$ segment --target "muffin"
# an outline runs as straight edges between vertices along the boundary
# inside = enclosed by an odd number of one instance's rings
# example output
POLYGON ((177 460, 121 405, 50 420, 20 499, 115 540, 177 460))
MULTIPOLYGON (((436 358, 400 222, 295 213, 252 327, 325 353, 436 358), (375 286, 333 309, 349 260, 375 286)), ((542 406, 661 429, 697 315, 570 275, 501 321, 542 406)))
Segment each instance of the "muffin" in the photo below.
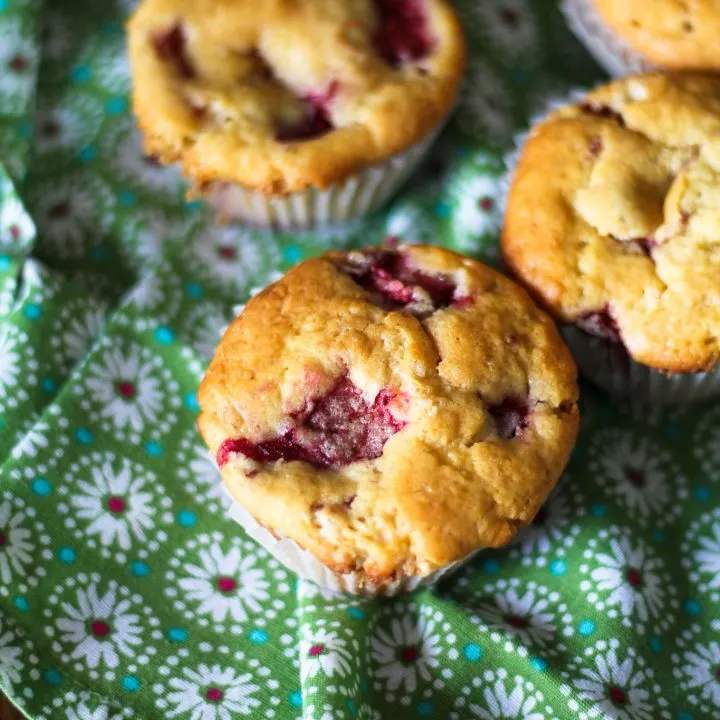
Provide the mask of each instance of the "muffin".
POLYGON ((720 32, 720 5, 714 0, 696 0, 690 3, 673 0, 655 0, 651 4, 646 0, 564 0, 563 7, 571 27, 605 69, 613 75, 647 71, 660 67, 673 70, 714 71, 720 68, 720 60, 715 46, 720 32))
POLYGON ((244 527, 294 571, 333 588, 364 594, 392 594, 434 582, 479 549, 502 546, 533 518, 561 474, 574 443, 578 425, 576 368, 552 321, 515 284, 480 263, 443 249, 426 246, 401 246, 395 250, 331 253, 302 263, 252 299, 226 331, 199 390, 200 431, 215 457, 244 527))
POLYGON ((714 397, 720 392, 719 344, 720 340, 720 241, 720 77, 658 73, 629 77, 597 89, 576 104, 562 108, 532 129, 519 159, 509 192, 501 245, 504 258, 516 276, 566 328, 566 336, 582 373, 612 392, 662 403, 714 397))
POLYGON ((128 38, 133 84, 133 105, 148 153, 165 163, 178 163, 191 184, 190 194, 207 198, 226 219, 236 218, 269 227, 290 228, 341 222, 371 211, 388 199, 418 164, 455 103, 465 63, 465 44, 458 19, 447 0, 264 0, 261 13, 255 0, 144 0, 128 23, 128 38))

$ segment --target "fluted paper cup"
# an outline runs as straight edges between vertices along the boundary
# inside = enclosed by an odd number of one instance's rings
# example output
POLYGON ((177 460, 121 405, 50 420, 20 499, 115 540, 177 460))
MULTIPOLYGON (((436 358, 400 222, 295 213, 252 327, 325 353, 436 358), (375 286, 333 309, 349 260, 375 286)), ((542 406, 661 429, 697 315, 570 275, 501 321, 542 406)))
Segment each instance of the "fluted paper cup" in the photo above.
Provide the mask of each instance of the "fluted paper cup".
POLYGON ((404 593, 408 593, 420 588, 431 586, 450 575, 474 557, 480 550, 475 551, 461 560, 442 567, 427 575, 395 579, 387 583, 377 584, 368 582, 361 572, 341 574, 335 573, 311 553, 292 540, 275 531, 272 532, 258 523, 252 515, 238 502, 232 498, 227 512, 230 518, 237 522, 245 531, 251 537, 274 556, 285 567, 299 576, 334 591, 363 596, 381 596, 390 597, 404 593))
POLYGON ((396 193, 410 176, 428 152, 441 128, 442 124, 420 142, 404 152, 390 158, 378 165, 364 169, 341 183, 334 184, 324 190, 312 188, 282 196, 271 196, 253 189, 230 183, 218 183, 209 190, 206 198, 223 220, 235 220, 263 227, 279 230, 302 229, 340 224, 370 213, 379 208, 396 193))
POLYGON ((720 397, 720 363, 710 372, 678 373, 666 373, 636 362, 629 357, 623 346, 591 335, 573 326, 565 326, 561 331, 582 375, 602 389, 616 396, 625 396, 652 406, 689 404, 720 397))

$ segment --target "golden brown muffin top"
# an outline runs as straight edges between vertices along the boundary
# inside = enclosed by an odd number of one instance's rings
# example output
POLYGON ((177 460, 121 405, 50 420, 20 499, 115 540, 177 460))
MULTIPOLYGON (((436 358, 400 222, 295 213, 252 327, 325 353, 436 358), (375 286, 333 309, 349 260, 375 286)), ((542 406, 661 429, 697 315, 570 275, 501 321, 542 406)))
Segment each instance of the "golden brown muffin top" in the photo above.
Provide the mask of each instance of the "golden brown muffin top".
POLYGON ((715 70, 720 68, 720 57, 717 51, 717 39, 720 35, 720 1, 712 0, 651 0, 593 0, 596 8, 601 17, 610 28, 631 45, 634 50, 652 62, 670 69, 681 70, 715 70))
POLYGON ((269 193, 287 193, 311 186, 323 188, 414 145, 442 121, 454 104, 465 63, 465 45, 458 18, 445 0, 251 0, 144 0, 129 22, 129 51, 132 67, 134 108, 146 140, 146 149, 166 162, 180 162, 186 174, 201 188, 214 180, 235 182, 269 193))
POLYGON ((519 279, 561 320, 622 341, 632 358, 646 365, 674 372, 691 372, 713 368, 720 350, 720 77, 656 74, 629 77, 594 90, 581 103, 559 110, 533 129, 522 153, 510 191, 502 243, 503 254, 519 279))
POLYGON ((217 459, 229 491, 264 526, 301 544, 337 573, 361 571, 369 582, 381 584, 403 576, 423 575, 469 554, 475 548, 504 545, 519 527, 529 523, 560 476, 575 440, 578 425, 576 368, 553 323, 518 286, 482 264, 438 247, 406 246, 393 251, 335 252, 302 263, 254 298, 225 333, 200 389, 200 431, 217 459))

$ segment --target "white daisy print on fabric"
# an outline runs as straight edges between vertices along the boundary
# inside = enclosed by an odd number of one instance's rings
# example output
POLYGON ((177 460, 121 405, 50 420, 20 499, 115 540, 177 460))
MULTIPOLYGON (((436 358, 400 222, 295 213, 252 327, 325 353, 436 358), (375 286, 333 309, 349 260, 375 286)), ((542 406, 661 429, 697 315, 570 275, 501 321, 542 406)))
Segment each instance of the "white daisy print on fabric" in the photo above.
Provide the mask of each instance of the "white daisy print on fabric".
POLYGON ((139 311, 142 316, 152 316, 156 321, 161 322, 174 317, 181 301, 181 290, 177 279, 174 273, 159 274, 152 272, 142 277, 125 298, 124 305, 139 311))
POLYGON ((644 523, 651 519, 656 523, 662 524, 679 513, 681 506, 677 496, 683 497, 686 482, 678 468, 674 466, 672 455, 646 438, 637 436, 630 431, 606 430, 596 434, 590 449, 590 470, 602 478, 598 484, 604 491, 616 498, 633 518, 644 523))
POLYGON ((702 419, 697 424, 691 441, 692 451, 699 462, 703 472, 709 482, 720 483, 720 406, 711 405, 703 414, 702 419))
POLYGON ((417 615, 409 611, 392 618, 386 627, 377 626, 371 640, 371 656, 376 666, 375 677, 384 682, 389 691, 403 690, 409 693, 417 690, 418 684, 432 679, 432 669, 439 665, 439 657, 441 653, 440 638, 435 620, 424 615, 417 615))
POLYGON ((103 116, 102 107, 99 101, 87 93, 73 93, 63 97, 61 102, 49 102, 42 93, 39 98, 34 120, 34 148, 38 155, 71 149, 78 150, 92 141, 98 133, 103 116))
POLYGON ((95 401, 103 405, 101 415, 112 418, 118 428, 128 427, 136 432, 142 430, 146 423, 154 423, 162 407, 162 385, 161 380, 154 371, 153 363, 149 360, 142 362, 138 349, 132 348, 126 355, 118 348, 110 348, 103 353, 101 362, 90 366, 87 385, 95 395, 95 401))
POLYGON ((357 716, 358 720, 383 720, 383 718, 379 711, 372 708, 366 704, 363 704, 358 710, 357 716))
POLYGON ((21 375, 24 371, 25 357, 23 353, 21 358, 22 349, 28 341, 26 334, 20 332, 12 326, 0 324, 0 410, 6 402, 8 407, 16 407, 18 398, 14 398, 21 375))
POLYGON ((433 217, 416 202, 407 202, 394 205, 387 218, 386 227, 387 236, 405 244, 431 244, 437 240, 437 224, 433 217))
POLYGON ((167 685, 157 684, 153 689, 161 696, 156 699, 156 705, 164 711, 163 717, 168 718, 182 717, 197 720, 228 720, 239 717, 259 717, 256 710, 262 705, 257 695, 261 689, 253 672, 244 672, 238 668, 239 664, 234 667, 227 667, 218 663, 202 663, 193 668, 187 667, 173 668, 172 675, 167 681, 167 685))
POLYGON ((154 652, 154 648, 148 647, 144 623, 139 609, 143 602, 141 596, 131 596, 129 590, 111 581, 101 586, 96 582, 85 583, 79 582, 76 587, 64 591, 60 596, 55 598, 56 607, 51 614, 59 644, 66 652, 67 660, 78 661, 82 669, 118 668, 122 657, 137 657, 140 652, 154 652))
POLYGON ((32 257, 24 260, 22 279, 18 286, 16 296, 16 308, 20 308, 32 301, 39 303, 51 300, 58 294, 63 284, 57 275, 52 274, 41 263, 32 257))
POLYGON ((4 111, 20 114, 26 109, 34 91, 37 66, 38 53, 36 44, 30 33, 24 28, 18 18, 4 21, 0 26, 0 97, 4 111))
POLYGON ((177 457, 177 476, 183 480, 186 491, 195 498, 197 502, 213 513, 218 514, 229 505, 230 501, 223 487, 221 476, 214 458, 206 446, 198 440, 196 428, 190 428, 182 437, 177 457))
POLYGON ((50 699, 48 703, 37 715, 37 720, 123 720, 137 717, 132 707, 121 706, 119 702, 113 702, 109 704, 95 694, 84 690, 70 690, 61 695, 56 695, 50 699))
POLYGON ((81 395, 81 406, 89 413, 92 420, 103 422, 106 427, 113 430, 119 438, 138 442, 140 433, 166 434, 174 424, 176 415, 172 408, 179 406, 179 386, 163 363, 162 358, 144 346, 124 342, 120 337, 106 338, 87 366, 87 376, 84 383, 78 383, 75 392, 81 395))
POLYGON ((6 621, 0 612, 0 686, 12 693, 13 685, 21 682, 23 669, 25 664, 23 658, 24 654, 18 631, 6 621))
POLYGON ((683 690, 693 704, 702 706, 709 712, 711 707, 720 710, 720 643, 713 641, 708 643, 698 642, 678 655, 673 655, 674 668, 673 673, 679 679, 683 690))
POLYGON ((94 706, 84 701, 80 701, 76 706, 66 708, 66 716, 67 720, 121 720, 121 718, 129 717, 128 713, 113 709, 106 705, 102 704, 94 706))
POLYGON ((537 513, 530 525, 520 530, 513 543, 512 555, 521 555, 523 565, 534 564, 541 567, 546 566, 550 556, 563 556, 566 548, 574 544, 580 530, 580 525, 576 522, 585 512, 581 502, 581 493, 569 477, 565 476, 560 483, 537 513))
POLYGON ((193 349, 206 361, 211 360, 223 334, 232 318, 227 310, 220 303, 206 302, 200 304, 190 312, 183 319, 182 331, 193 349))
POLYGON ((127 218, 120 229, 120 236, 122 240, 124 249, 138 265, 139 269, 147 271, 150 264, 155 264, 165 256, 169 255, 173 247, 180 243, 184 243, 190 228, 193 226, 194 220, 180 213, 174 214, 158 205, 141 204, 135 209, 131 217, 127 218))
POLYGON ((115 197, 106 184, 96 175, 89 172, 76 172, 59 177, 55 175, 33 184, 28 196, 28 205, 37 224, 39 246, 56 256, 67 259, 84 255, 90 246, 100 241, 114 219, 115 197))
POLYGON ((159 523, 170 524, 173 520, 170 499, 165 495, 156 475, 141 465, 110 453, 92 453, 81 458, 80 462, 72 465, 58 491, 63 500, 58 506, 59 513, 66 515, 65 525, 78 539, 83 540, 91 547, 100 546, 102 555, 124 563, 127 551, 133 549, 135 556, 144 559, 151 552, 158 550, 168 535, 157 527, 159 523))
POLYGON ((299 652, 301 669, 301 679, 303 683, 321 674, 326 678, 342 679, 350 674, 353 658, 357 657, 359 646, 348 628, 343 628, 340 622, 336 621, 328 623, 319 620, 316 624, 309 623, 302 626, 299 652))
POLYGON ((28 592, 28 586, 35 587, 47 573, 45 567, 46 561, 52 558, 52 553, 47 547, 51 541, 43 521, 38 517, 36 509, 21 497, 9 491, 0 494, 0 598, 9 596, 18 592, 23 593, 28 592))
POLYGON ((692 523, 681 546, 683 567, 687 570, 691 580, 697 584, 701 592, 708 592, 712 602, 718 602, 720 598, 720 508, 716 508, 712 513, 707 513, 692 523))
POLYGON ((270 584, 265 578, 265 571, 256 565, 257 557, 252 554, 243 554, 237 544, 224 553, 220 544, 213 544, 199 552, 199 565, 188 564, 183 569, 186 576, 179 579, 178 586, 188 600, 198 602, 196 613, 209 615, 216 622, 222 622, 229 616, 238 623, 248 619, 248 611, 258 613, 263 603, 269 599, 268 589, 270 584))
POLYGON ((492 0, 471 2, 464 5, 463 15, 470 16, 473 28, 477 28, 500 52, 499 57, 511 64, 520 58, 534 62, 537 58, 537 44, 538 40, 537 23, 528 0, 492 0))
POLYGON ((169 224, 158 215, 146 220, 134 222, 130 221, 123 225, 121 232, 126 248, 134 259, 142 264, 157 262, 162 256, 162 251, 165 244, 164 240, 169 233, 169 224))
POLYGON ((14 447, 11 454, 14 459, 27 458, 36 458, 38 454, 47 450, 49 446, 48 434, 50 429, 47 421, 41 420, 34 424, 14 447))
POLYGON ((579 571, 589 579, 582 580, 580 587, 589 601, 599 610, 607 613, 610 618, 620 617, 626 627, 632 626, 639 632, 644 632, 647 623, 652 621, 653 625, 665 630, 675 618, 674 610, 678 605, 675 588, 660 557, 641 540, 634 538, 628 531, 613 527, 601 530, 597 537, 590 540, 583 557, 589 562, 582 564, 579 571))
POLYGON ((13 190, 8 191, 8 186, 0 187, 0 196, 2 200, 0 204, 0 248, 5 248, 9 251, 15 251, 29 245, 35 236, 35 226, 18 197, 13 190))
POLYGON ((103 89, 114 95, 125 96, 130 92, 130 83, 129 60, 127 55, 123 33, 115 33, 110 35, 102 33, 95 33, 86 47, 85 57, 95 83, 103 89))
POLYGON ((219 284, 226 289, 241 295, 247 291, 250 280, 256 283, 261 282, 269 267, 277 264, 280 258, 277 243, 271 235, 236 226, 218 227, 200 227, 183 249, 189 273, 214 287, 219 284))
POLYGON ((655 682, 652 670, 631 647, 624 652, 615 638, 607 642, 601 641, 586 649, 582 657, 576 657, 570 664, 569 671, 561 674, 570 681, 559 688, 568 699, 568 707, 582 719, 604 717, 616 720, 656 720, 670 717, 660 686, 655 682), (577 700, 584 702, 581 707, 577 700))
POLYGON ((457 121, 461 128, 469 134, 499 142, 506 141, 512 135, 512 100, 504 84, 491 67, 481 60, 470 61, 457 114, 457 121))
POLYGON ((32 532, 30 528, 32 520, 23 509, 17 509, 11 502, 10 498, 6 496, 4 500, 0 496, 0 581, 7 588, 13 580, 17 581, 26 574, 26 566, 32 562, 35 544, 32 540, 32 532))
POLYGON ((52 345, 69 370, 85 357, 91 346, 101 333, 106 314, 105 307, 95 299, 89 301, 85 296, 66 303, 58 317, 51 338, 52 345))
POLYGON ((9 177, 16 182, 20 182, 24 177, 27 158, 25 151, 26 147, 24 143, 17 143, 17 129, 11 124, 6 124, 0 126, 0 151, 3 157, 3 167, 9 177))
POLYGON ((511 581, 499 581, 493 589, 489 588, 483 592, 481 601, 475 605, 479 619, 502 631, 505 638, 516 638, 520 644, 527 647, 534 646, 558 652, 565 648, 559 641, 559 626, 570 627, 571 617, 567 613, 567 606, 560 602, 560 595, 532 582, 522 585, 515 579, 511 581))
POLYGON ((279 567, 275 560, 261 556, 256 544, 237 536, 223 537, 221 533, 199 535, 182 548, 178 549, 169 563, 169 569, 166 574, 167 583, 165 594, 172 599, 174 607, 185 612, 185 616, 204 626, 210 625, 217 632, 241 632, 244 623, 257 616, 273 619, 285 605, 283 598, 290 589, 285 571, 279 567))
POLYGON ((455 208, 452 218, 452 223, 462 247, 473 248, 477 240, 483 236, 498 234, 502 223, 502 213, 500 207, 500 180, 478 171, 478 174, 468 174, 453 184, 451 191, 451 198, 455 208))
POLYGON ((115 122, 108 132, 103 142, 103 156, 111 169, 113 175, 123 182, 139 189, 161 195, 168 199, 179 200, 184 183, 177 169, 160 163, 158 159, 144 153, 142 136, 130 115, 115 122))
POLYGON ((543 696, 532 683, 519 676, 510 679, 505 668, 494 671, 486 671, 483 675, 484 684, 478 679, 472 683, 477 690, 468 688, 469 699, 460 696, 456 702, 456 707, 464 708, 468 705, 469 713, 464 709, 462 714, 454 713, 452 718, 467 717, 479 718, 483 720, 544 720, 554 717, 550 708, 542 704, 543 696))

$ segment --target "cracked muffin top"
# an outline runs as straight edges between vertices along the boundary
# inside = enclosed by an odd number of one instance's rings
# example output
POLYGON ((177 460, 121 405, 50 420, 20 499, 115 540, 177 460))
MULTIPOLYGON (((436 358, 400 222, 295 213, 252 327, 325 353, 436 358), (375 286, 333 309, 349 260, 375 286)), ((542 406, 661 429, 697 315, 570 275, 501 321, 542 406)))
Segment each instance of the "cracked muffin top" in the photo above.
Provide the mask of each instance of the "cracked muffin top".
POLYGON ((578 423, 576 369, 553 323, 518 286, 482 264, 438 247, 409 246, 344 253, 334 252, 302 263, 254 298, 226 332, 200 388, 200 431, 216 457, 229 492, 264 526, 299 543, 337 573, 358 571, 374 584, 431 572, 479 548, 505 544, 520 526, 529 523, 560 476, 575 440, 578 423))
POLYGON ((711 369, 718 359, 720 334, 720 77, 657 74, 628 77, 592 92, 580 103, 557 111, 532 130, 523 151, 510 190, 502 242, 503 255, 514 272, 555 315, 594 334, 623 343, 632 358, 648 366, 672 372, 690 372, 711 369))
POLYGON ((452 109, 465 64, 465 46, 459 22, 447 0, 265 0, 258 4, 257 0, 145 0, 129 21, 128 38, 133 80, 133 104, 149 152, 168 162, 181 162, 184 172, 201 188, 215 180, 235 182, 269 193, 287 193, 311 186, 322 188, 411 147, 435 128, 452 109))
POLYGON ((717 39, 720 35, 720 3, 716 0, 654 0, 651 4, 646 0, 593 0, 598 12, 607 25, 643 56, 653 62, 671 69, 700 71, 720 68, 720 57, 717 50, 717 39))

